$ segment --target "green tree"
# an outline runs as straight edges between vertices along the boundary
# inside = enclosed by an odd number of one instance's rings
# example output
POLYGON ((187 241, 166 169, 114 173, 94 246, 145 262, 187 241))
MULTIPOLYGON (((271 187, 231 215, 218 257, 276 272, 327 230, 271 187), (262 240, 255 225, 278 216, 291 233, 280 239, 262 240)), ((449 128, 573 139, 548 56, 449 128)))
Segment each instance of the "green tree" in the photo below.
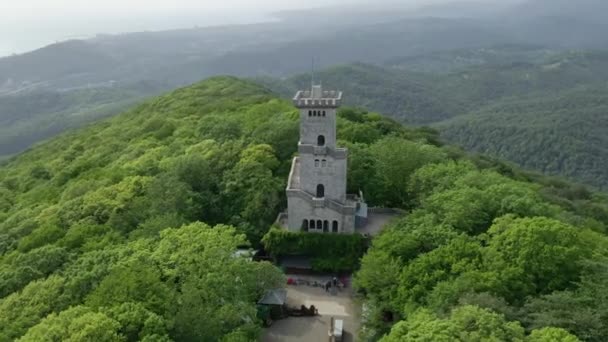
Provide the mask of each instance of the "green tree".
POLYGON ((580 271, 580 264, 589 254, 589 250, 580 237, 580 233, 573 227, 558 221, 542 217, 528 218, 516 218, 512 216, 506 216, 497 220, 488 232, 490 237, 484 256, 490 269, 501 270, 500 274, 502 279, 504 295, 511 301, 521 300, 523 296, 530 295, 548 293, 569 288, 579 279, 580 271))
POLYGON ((532 331, 526 340, 526 342, 551 342, 555 341, 566 342, 580 342, 580 340, 575 336, 569 333, 564 329, 548 327, 537 330, 532 331))
POLYGON ((78 306, 63 311, 58 314, 53 313, 43 319, 40 323, 29 329, 25 335, 17 341, 64 341, 117 342, 126 340, 118 332, 120 324, 102 313, 97 313, 86 307, 78 306))
POLYGON ((410 316, 407 320, 399 323, 395 326, 389 335, 383 338, 381 342, 404 341, 455 341, 470 342, 493 341, 517 342, 524 341, 524 329, 516 322, 507 322, 503 316, 490 311, 473 306, 463 306, 453 310, 448 318, 443 319, 425 310, 419 311, 410 316))
POLYGON ((446 157, 442 151, 432 146, 409 141, 395 137, 388 137, 380 140, 370 146, 370 151, 374 158, 375 174, 374 185, 369 191, 368 196, 371 202, 381 205, 385 205, 391 207, 403 207, 409 205, 408 184, 410 178, 418 168, 430 163, 435 163, 440 161, 446 157))

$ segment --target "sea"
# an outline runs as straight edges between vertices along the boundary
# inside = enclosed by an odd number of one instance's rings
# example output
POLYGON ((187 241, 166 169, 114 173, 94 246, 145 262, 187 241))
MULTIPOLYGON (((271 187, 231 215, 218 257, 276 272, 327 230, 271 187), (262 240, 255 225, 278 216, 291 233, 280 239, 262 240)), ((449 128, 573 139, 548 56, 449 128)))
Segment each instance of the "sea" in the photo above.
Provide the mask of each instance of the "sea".
POLYGON ((54 17, 28 22, 21 22, 17 24, 0 23, 0 57, 22 54, 55 43, 67 40, 91 38, 99 34, 116 34, 133 32, 158 31, 240 24, 248 24, 274 21, 279 20, 271 14, 261 12, 257 13, 250 11, 244 13, 232 12, 198 13, 167 13, 163 15, 147 16, 140 16, 135 13, 110 16, 102 16, 94 18, 54 17))

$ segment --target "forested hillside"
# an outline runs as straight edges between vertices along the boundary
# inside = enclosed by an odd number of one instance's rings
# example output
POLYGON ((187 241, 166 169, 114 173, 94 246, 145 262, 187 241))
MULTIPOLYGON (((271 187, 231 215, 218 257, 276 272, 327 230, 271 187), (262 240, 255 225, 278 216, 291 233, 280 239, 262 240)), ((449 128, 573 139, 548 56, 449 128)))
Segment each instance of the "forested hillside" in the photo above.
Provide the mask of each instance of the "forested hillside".
POLYGON ((37 142, 53 136, 68 129, 80 127, 88 123, 120 113, 146 97, 159 92, 164 88, 160 85, 143 82, 135 84, 120 86, 111 86, 86 88, 62 91, 43 90, 11 95, 0 96, 0 157, 20 152, 37 142))
MULTIPOLYGON (((155 99, 117 117, 59 137, 7 161, 0 171, 0 341, 115 340, 245 341, 255 339, 261 326, 256 317, 255 304, 266 289, 284 284, 281 273, 269 263, 252 263, 232 256, 237 246, 259 247, 261 237, 270 227, 284 203, 284 190, 291 157, 297 148, 298 114, 291 105, 256 85, 232 78, 215 78, 155 99)), ((434 136, 431 132, 407 130, 375 114, 367 124, 341 120, 344 138, 352 137, 352 142, 375 143, 373 149, 389 149, 393 140, 379 140, 390 132, 421 141, 434 136)), ((377 183, 379 202, 386 195, 391 184, 377 183)), ((360 178, 359 186, 368 181, 360 178)))
POLYGON ((0 171, 0 340, 46 341, 63 340, 118 341, 212 341, 216 340, 241 341, 254 339, 260 328, 256 318, 255 304, 266 289, 282 285, 284 281, 280 272, 269 263, 253 263, 233 256, 236 247, 250 244, 244 234, 250 235, 253 241, 272 221, 280 204, 283 177, 274 173, 282 167, 269 143, 288 148, 285 154, 291 154, 295 142, 289 141, 296 126, 290 107, 257 87, 231 79, 216 79, 151 101, 116 118, 58 138, 10 160, 0 171), (236 224, 238 230, 223 224, 236 224))
MULTIPOLYGON (((251 262, 233 255, 237 246, 258 246, 284 203, 284 190, 291 157, 297 148, 298 114, 292 105, 253 83, 225 77, 211 79, 157 98, 116 117, 58 137, 7 161, 0 169, 0 341, 92 340, 97 341, 248 341, 256 338, 262 326, 256 317, 255 303, 266 289, 284 284, 282 273, 269 263, 251 262)), ((374 240, 358 271, 355 284, 366 305, 363 340, 401 341, 405 339, 464 341, 494 339, 505 341, 604 341, 608 338, 606 286, 608 198, 580 187, 526 173, 487 158, 470 158, 454 147, 439 145, 434 130, 410 129, 380 115, 346 108, 338 120, 340 144, 349 147, 349 190, 363 190, 370 205, 397 207, 409 212, 374 240)))
MULTIPOLYGON (((401 122, 434 126, 442 132, 442 138, 471 150, 510 160, 526 168, 562 176, 602 188, 608 187, 608 176, 606 165, 608 145, 605 140, 608 118, 606 85, 608 81, 608 53, 603 51, 559 53, 511 47, 500 49, 463 52, 453 52, 454 59, 470 66, 448 72, 442 70, 449 66, 449 60, 431 58, 426 64, 419 60, 411 60, 413 70, 407 69, 401 60, 384 67, 359 64, 335 67, 324 70, 316 76, 327 86, 342 89, 348 94, 345 100, 348 104, 361 106, 382 112, 401 122), (419 72, 431 68, 434 72, 419 72), (530 58, 528 62, 520 61, 530 58)), ((263 78, 257 80, 288 98, 295 90, 310 83, 310 75, 303 74, 282 80, 263 78)))
POLYGON ((608 87, 604 86, 591 87, 582 86, 572 90, 559 92, 552 95, 542 94, 533 94, 525 97, 505 99, 490 105, 482 107, 467 115, 460 116, 437 125, 444 139, 455 142, 469 150, 490 154, 517 163, 525 168, 537 170, 547 174, 560 175, 586 183, 596 185, 606 189, 608 185, 608 136, 606 135, 608 115, 608 87))

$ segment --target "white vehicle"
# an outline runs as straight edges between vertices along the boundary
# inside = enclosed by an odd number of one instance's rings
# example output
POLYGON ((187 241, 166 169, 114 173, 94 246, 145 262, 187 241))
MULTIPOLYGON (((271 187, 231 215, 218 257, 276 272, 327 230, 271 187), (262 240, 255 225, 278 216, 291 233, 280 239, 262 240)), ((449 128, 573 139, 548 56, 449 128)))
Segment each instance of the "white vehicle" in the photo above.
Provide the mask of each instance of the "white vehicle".
POLYGON ((343 331, 343 327, 344 323, 343 320, 339 319, 334 319, 332 316, 329 334, 330 338, 330 341, 340 342, 342 341, 343 331))

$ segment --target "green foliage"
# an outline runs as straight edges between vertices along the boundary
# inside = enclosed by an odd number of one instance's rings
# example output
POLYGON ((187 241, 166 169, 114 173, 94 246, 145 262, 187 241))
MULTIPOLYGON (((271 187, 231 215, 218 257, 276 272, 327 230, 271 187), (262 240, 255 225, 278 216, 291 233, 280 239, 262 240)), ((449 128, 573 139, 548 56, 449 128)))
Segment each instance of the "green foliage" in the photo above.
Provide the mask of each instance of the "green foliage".
POLYGON ((262 241, 264 245, 265 250, 275 256, 290 255, 307 255, 313 257, 312 264, 314 270, 319 271, 329 271, 333 272, 344 271, 352 271, 358 266, 359 260, 366 250, 367 241, 362 235, 322 234, 294 233, 281 229, 271 229, 264 237, 262 241))
POLYGON ((565 182, 523 172, 504 163, 484 157, 471 158, 452 148, 439 146, 434 130, 406 128, 377 114, 348 108, 338 114, 340 144, 349 148, 349 191, 362 191, 370 205, 410 209, 406 216, 393 222, 371 244, 359 235, 301 234, 268 228, 284 205, 284 184, 297 143, 298 114, 289 103, 277 99, 256 85, 231 78, 215 78, 150 101, 118 117, 57 138, 13 158, 0 168, 0 341, 49 339, 147 341, 254 341, 260 332, 255 303, 268 289, 282 286, 286 279, 272 264, 252 262, 234 255, 236 247, 264 245, 273 255, 310 254, 315 269, 334 272, 359 269, 353 282, 369 309, 363 331, 376 340, 393 330, 385 339, 427 334, 432 340, 478 340, 568 337, 559 327, 585 341, 604 341, 608 338, 605 264, 607 245, 608 197, 565 182))
MULTIPOLYGON (((0 155, 9 155, 24 150, 34 143, 56 135, 61 132, 88 124, 95 121, 115 115, 141 101, 146 97, 157 93, 163 88, 159 85, 144 82, 118 86, 93 88, 89 87, 64 91, 42 90, 0 96, 0 155)), ((43 178, 51 176, 43 166, 32 169, 32 174, 43 178)))
POLYGON ((608 315, 607 305, 608 301, 607 289, 608 279, 608 271, 605 258, 584 265, 584 269, 590 268, 583 276, 576 289, 555 292, 536 298, 530 298, 524 307, 526 317, 523 319, 533 328, 539 328, 549 326, 559 327, 568 330, 583 340, 597 342, 606 340, 608 336, 608 327, 606 319, 608 315))
POLYGON ((445 159, 445 155, 437 148, 425 144, 415 143, 394 137, 390 137, 379 141, 372 145, 369 152, 373 155, 374 172, 369 189, 366 189, 371 202, 374 203, 382 203, 392 207, 406 207, 408 199, 407 189, 409 180, 412 174, 419 168, 427 164, 437 162, 445 159))
POLYGON ((94 312, 85 307, 74 307, 57 314, 52 313, 38 324, 30 329, 19 341, 55 341, 59 340, 66 341, 96 341, 107 342, 124 341, 117 332, 120 326, 118 322, 101 313, 94 312))
POLYGON ((499 341, 511 342, 524 341, 524 329, 516 322, 507 322, 503 316, 484 309, 473 306, 463 306, 452 311, 449 317, 445 319, 440 318, 429 312, 424 310, 415 313, 405 321, 399 323, 394 327, 389 335, 380 340, 383 342, 402 341, 460 341, 464 342, 499 341))
POLYGON ((541 217, 516 219, 512 216, 507 216, 497 220, 488 232, 489 238, 487 245, 485 258, 488 269, 499 269, 507 277, 501 281, 510 293, 503 294, 507 300, 514 301, 527 295, 551 292, 568 288, 579 277, 581 261, 590 256, 590 246, 585 244, 576 228, 552 219, 541 217))
MULTIPOLYGON (((373 242, 356 275, 354 284, 371 308, 371 314, 364 323, 363 337, 373 340, 388 332, 391 326, 398 331, 396 341, 405 336, 414 341, 417 335, 408 335, 407 323, 415 312, 422 310, 441 316, 467 305, 474 305, 501 313, 530 331, 546 327, 562 328, 584 340, 599 341, 605 338, 604 311, 598 307, 602 301, 587 300, 598 297, 604 272, 597 267, 597 258, 604 257, 608 240, 604 234, 606 221, 601 218, 601 209, 593 212, 593 219, 574 201, 588 208, 602 202, 599 198, 564 184, 541 178, 533 178, 541 183, 532 183, 518 172, 493 171, 494 163, 476 165, 465 159, 428 164, 416 169, 407 182, 407 189, 415 210, 383 231, 373 242)), ((428 331, 430 340, 458 340, 462 328, 448 326, 426 316, 420 324, 428 331), (451 328, 457 337, 451 336, 451 328)), ((534 338, 550 335, 552 331, 535 332, 534 338)), ((462 341, 475 340, 476 336, 468 336, 462 341)))
POLYGON ((119 323, 120 325, 118 332, 126 341, 139 341, 148 339, 153 340, 168 341, 167 331, 168 329, 165 322, 162 317, 146 309, 139 303, 135 303, 127 302, 104 310, 105 314, 119 323))
POLYGON ((604 188, 607 182, 606 168, 602 161, 606 159, 606 152, 602 147, 608 144, 605 137, 605 115, 608 105, 605 85, 587 85, 554 93, 543 93, 526 96, 497 100, 488 105, 477 108, 470 113, 438 124, 437 126, 446 140, 456 143, 471 151, 484 153, 514 162, 525 168, 541 171, 546 174, 564 176, 591 185, 604 188))
POLYGON ((547 328, 543 328, 538 330, 534 330, 526 340, 528 342, 551 342, 555 341, 566 342, 579 342, 580 340, 575 336, 569 333, 565 330, 558 328, 549 327, 547 328))
POLYGON ((52 312, 59 312, 68 307, 70 303, 69 299, 64 296, 65 279, 56 275, 52 275, 45 279, 32 281, 20 292, 14 292, 0 301, 0 341, 11 341, 21 336, 31 327, 35 325, 42 319, 52 312))
POLYGON ((164 313, 168 310, 167 305, 175 300, 170 290, 165 283, 161 281, 161 272, 155 264, 146 260, 137 259, 130 262, 126 265, 121 265, 114 268, 99 284, 95 289, 87 298, 85 302, 89 307, 98 308, 104 306, 113 306, 129 302, 140 303, 145 307, 153 312, 164 313))
POLYGON ((267 289, 283 286, 285 280, 275 267, 266 263, 254 263, 233 256, 236 247, 257 242, 273 221, 280 206, 287 171, 282 168, 298 145, 283 146, 283 142, 298 126, 290 104, 274 99, 257 86, 230 78, 217 78, 151 101, 119 117, 58 138, 18 156, 0 168, 0 215, 0 340, 53 340, 59 338, 67 340, 147 340, 152 341, 185 340, 256 339, 260 327, 255 315, 255 303, 267 289), (198 220, 236 225, 237 229, 222 225, 188 224, 198 220), (262 130, 278 127, 283 131, 267 134, 262 130), (283 159, 278 159, 274 146, 280 147, 283 159), (206 317, 204 325, 199 317, 206 317))
POLYGON ((31 281, 46 277, 59 268, 67 261, 68 253, 64 248, 49 245, 24 253, 15 253, 8 255, 4 258, 0 268, 0 298, 4 297, 20 289, 31 281))

